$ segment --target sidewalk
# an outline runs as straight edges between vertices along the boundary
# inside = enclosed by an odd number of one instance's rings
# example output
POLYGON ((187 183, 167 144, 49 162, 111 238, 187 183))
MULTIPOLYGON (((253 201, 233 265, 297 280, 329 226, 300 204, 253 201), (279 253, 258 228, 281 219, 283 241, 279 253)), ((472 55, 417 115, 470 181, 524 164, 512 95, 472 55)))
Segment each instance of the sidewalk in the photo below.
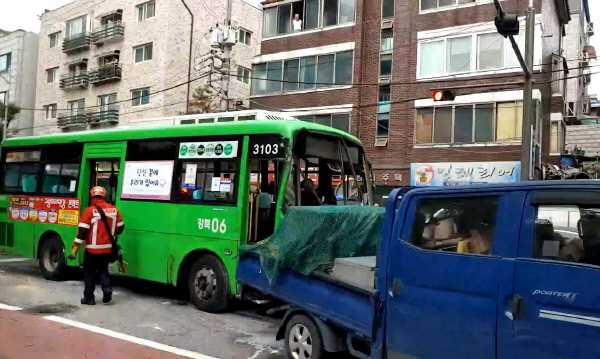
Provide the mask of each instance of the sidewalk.
MULTIPOLYGON (((110 336, 121 334, 108 331, 106 335, 74 326, 53 321, 50 317, 44 317, 13 311, 0 309, 0 359, 70 359, 75 358, 98 359, 151 359, 177 359, 186 358, 208 359, 209 357, 199 354, 180 350, 183 355, 174 354, 178 349, 150 342, 150 346, 143 345, 110 336), (151 346, 165 347, 167 351, 156 349, 151 346)), ((85 324, 72 322, 77 325, 86 326, 85 324)), ((144 344, 143 338, 138 341, 144 344)), ((63 318, 53 317, 59 320, 63 318)))

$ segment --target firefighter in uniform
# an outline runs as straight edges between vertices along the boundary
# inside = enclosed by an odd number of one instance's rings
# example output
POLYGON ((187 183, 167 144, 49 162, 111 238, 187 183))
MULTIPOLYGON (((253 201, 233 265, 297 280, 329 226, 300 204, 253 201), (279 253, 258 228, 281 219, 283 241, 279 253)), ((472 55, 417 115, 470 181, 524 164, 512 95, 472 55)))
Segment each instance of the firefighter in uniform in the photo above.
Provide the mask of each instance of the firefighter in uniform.
POLYGON ((103 297, 103 303, 107 303, 111 301, 112 297, 112 290, 110 286, 108 268, 111 258, 112 243, 111 239, 121 234, 124 228, 123 220, 119 211, 105 200, 106 195, 106 191, 103 187, 97 186, 90 190, 91 200, 90 206, 83 213, 79 223, 78 233, 71 248, 71 254, 74 258, 79 246, 85 243, 84 267, 84 296, 81 300, 81 304, 91 305, 95 305, 95 301, 94 292, 96 284, 96 274, 102 287, 103 297), (104 213, 108 227, 104 222, 100 210, 104 213), (112 232, 109 234, 108 229, 112 232))

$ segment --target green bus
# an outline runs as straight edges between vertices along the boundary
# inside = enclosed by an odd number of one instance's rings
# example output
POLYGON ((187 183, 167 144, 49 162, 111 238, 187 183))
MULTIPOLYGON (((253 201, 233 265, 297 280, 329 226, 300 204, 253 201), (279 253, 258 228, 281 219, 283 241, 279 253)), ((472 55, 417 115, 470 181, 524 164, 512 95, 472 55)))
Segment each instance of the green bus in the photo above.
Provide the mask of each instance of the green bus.
MULTIPOLYGON (((243 295, 235 280, 238 251, 241 245, 257 243, 272 234, 290 206, 364 204, 372 204, 369 166, 359 140, 345 132, 327 126, 285 118, 284 114, 256 111, 250 117, 245 110, 244 121, 234 112, 225 114, 235 120, 219 122, 220 114, 212 114, 214 121, 154 127, 138 127, 90 131, 7 139, 2 145, 1 172, 0 217, 0 252, 37 259, 44 277, 50 280, 59 280, 70 266, 82 266, 82 250, 74 261, 65 256, 75 237, 80 213, 88 206, 90 188, 100 184, 107 189, 109 201, 117 206, 124 218, 125 230, 119 239, 128 265, 125 275, 145 280, 169 284, 188 290, 192 301, 202 311, 217 312, 226 309, 231 299, 243 295), (313 179, 318 175, 318 186, 307 186, 309 168, 313 179), (334 193, 341 188, 343 200, 334 193)), ((180 116, 188 120, 206 115, 180 116)))

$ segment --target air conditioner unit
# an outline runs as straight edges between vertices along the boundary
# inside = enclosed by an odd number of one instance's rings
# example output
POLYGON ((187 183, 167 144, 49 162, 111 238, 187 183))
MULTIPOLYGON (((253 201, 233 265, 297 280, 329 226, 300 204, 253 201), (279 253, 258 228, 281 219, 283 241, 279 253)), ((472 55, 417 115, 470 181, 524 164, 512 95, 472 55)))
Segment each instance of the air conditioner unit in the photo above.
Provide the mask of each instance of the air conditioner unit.
POLYGON ((388 143, 388 139, 387 137, 385 138, 377 138, 374 145, 376 147, 387 147, 388 143))
POLYGON ((383 20, 382 23, 381 28, 384 29, 389 29, 393 28, 393 20, 389 19, 387 20, 383 20))
POLYGON ((382 84, 390 84, 391 80, 391 76, 381 76, 379 80, 379 83, 382 84))
POLYGON ((595 34, 594 31, 594 26, 593 22, 589 22, 591 23, 588 23, 587 28, 587 35, 589 36, 593 36, 595 34))

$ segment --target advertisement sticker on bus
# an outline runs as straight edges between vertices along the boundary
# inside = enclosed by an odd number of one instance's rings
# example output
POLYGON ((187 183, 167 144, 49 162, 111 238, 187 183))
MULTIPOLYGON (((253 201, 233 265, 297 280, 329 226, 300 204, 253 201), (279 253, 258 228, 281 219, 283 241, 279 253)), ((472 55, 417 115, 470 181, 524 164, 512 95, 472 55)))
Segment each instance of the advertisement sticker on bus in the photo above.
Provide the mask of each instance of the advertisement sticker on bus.
POLYGON ((169 200, 171 196, 171 187, 174 161, 127 161, 125 164, 121 198, 126 199, 146 199, 169 200))
POLYGON ((179 159, 213 159, 234 158, 238 157, 238 141, 214 141, 210 142, 184 142, 180 144, 179 153, 179 159))
POLYGON ((80 209, 80 199, 64 198, 29 196, 10 196, 10 202, 9 219, 17 221, 22 221, 42 223, 47 223, 74 226, 78 225, 80 209))

